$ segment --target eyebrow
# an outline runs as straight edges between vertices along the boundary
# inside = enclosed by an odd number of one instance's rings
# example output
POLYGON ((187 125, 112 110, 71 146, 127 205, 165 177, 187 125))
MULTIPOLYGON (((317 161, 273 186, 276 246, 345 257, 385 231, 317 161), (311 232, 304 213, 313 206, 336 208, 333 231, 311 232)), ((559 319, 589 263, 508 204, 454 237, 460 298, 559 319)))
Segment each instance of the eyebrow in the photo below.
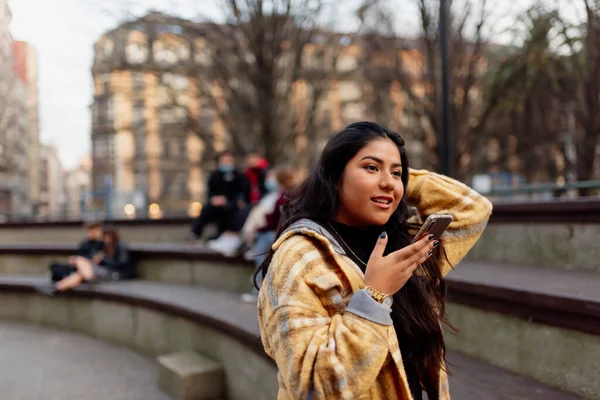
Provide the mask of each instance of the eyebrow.
MULTIPOLYGON (((365 156, 359 161, 362 161, 366 159, 369 159, 374 161, 380 164, 384 164, 384 162, 380 159, 376 157, 372 156, 365 156)), ((402 164, 400 163, 394 163, 393 162, 392 167, 402 167, 402 164)))

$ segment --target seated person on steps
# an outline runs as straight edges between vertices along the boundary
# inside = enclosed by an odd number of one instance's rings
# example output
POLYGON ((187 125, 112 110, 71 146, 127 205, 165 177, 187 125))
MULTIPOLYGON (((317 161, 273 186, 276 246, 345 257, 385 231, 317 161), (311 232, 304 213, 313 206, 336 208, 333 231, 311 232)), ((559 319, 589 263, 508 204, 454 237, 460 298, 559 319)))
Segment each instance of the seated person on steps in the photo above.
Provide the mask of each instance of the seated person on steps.
POLYGON ((188 236, 188 242, 193 242, 202 236, 206 224, 216 222, 217 226, 217 234, 213 238, 217 237, 230 228, 233 218, 240 210, 245 209, 249 202, 249 187, 247 179, 244 174, 237 170, 235 166, 235 161, 232 152, 228 151, 224 151, 219 156, 219 161, 218 168, 210 176, 207 187, 208 189, 208 203, 204 206, 200 215, 192 223, 192 228, 188 236))
POLYGON ((66 277, 77 270, 75 265, 73 262, 77 256, 91 260, 100 252, 104 251, 103 230, 102 221, 90 221, 85 223, 87 237, 79 245, 74 257, 69 257, 69 263, 62 263, 54 262, 50 264, 49 268, 52 282, 57 282, 66 277))
POLYGON ((38 291, 51 295, 72 289, 85 282, 116 281, 126 279, 130 279, 135 277, 135 267, 129 250, 125 242, 121 241, 117 230, 113 227, 106 227, 103 233, 104 251, 96 253, 91 260, 80 256, 72 256, 69 260, 70 265, 74 265, 76 270, 67 276, 55 283, 38 287, 38 291))

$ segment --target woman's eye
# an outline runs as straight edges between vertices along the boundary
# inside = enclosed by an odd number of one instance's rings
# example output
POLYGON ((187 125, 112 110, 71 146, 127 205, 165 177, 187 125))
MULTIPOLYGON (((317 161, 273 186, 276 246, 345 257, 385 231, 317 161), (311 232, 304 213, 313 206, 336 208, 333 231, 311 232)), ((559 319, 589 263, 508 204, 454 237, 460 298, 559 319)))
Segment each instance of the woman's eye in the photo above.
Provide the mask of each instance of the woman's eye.
POLYGON ((370 171, 377 171, 377 167, 373 165, 367 165, 369 166, 365 166, 365 170, 366 169, 370 171))
POLYGON ((401 171, 393 171, 392 174, 393 176, 397 177, 401 177, 401 171))

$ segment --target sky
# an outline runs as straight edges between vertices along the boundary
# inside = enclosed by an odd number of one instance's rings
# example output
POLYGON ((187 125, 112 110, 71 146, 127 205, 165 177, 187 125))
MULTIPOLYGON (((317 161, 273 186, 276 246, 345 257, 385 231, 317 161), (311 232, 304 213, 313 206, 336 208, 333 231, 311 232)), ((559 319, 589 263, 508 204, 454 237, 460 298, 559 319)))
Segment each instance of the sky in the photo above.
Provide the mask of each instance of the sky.
MULTIPOLYGON (((89 108, 93 97, 91 70, 93 59, 93 44, 102 33, 113 28, 123 19, 141 15, 153 9, 184 17, 196 18, 200 11, 213 17, 218 16, 218 8, 205 0, 27 0, 8 0, 13 17, 10 29, 15 40, 24 40, 33 45, 38 53, 41 141, 56 146, 64 167, 68 169, 77 167, 81 158, 90 153, 91 115, 89 108)), ((527 7, 533 0, 518 1, 519 7, 515 8, 516 0, 500 0, 501 6, 493 10, 496 15, 502 17, 503 23, 497 27, 510 26, 515 14, 527 7)), ((416 28, 416 20, 404 14, 398 24, 404 28, 404 34, 410 35, 416 28)), ((560 9, 572 14, 570 0, 554 0, 560 3, 560 9)), ((348 25, 352 19, 342 18, 348 25)), ((413 0, 403 0, 409 3, 413 0)))
MULTIPOLYGON (((77 167, 82 157, 90 153, 91 146, 91 115, 89 109, 93 97, 91 69, 93 58, 93 44, 102 33, 115 27, 125 14, 116 6, 104 13, 99 3, 110 3, 110 0, 9 0, 9 4, 13 17, 10 29, 15 40, 24 40, 33 45, 38 53, 38 62, 40 105, 40 126, 42 142, 56 147, 64 167, 68 169, 77 167)), ((164 10, 172 6, 167 0, 141 1, 142 6, 131 6, 137 16, 151 9, 164 10)), ((182 7, 174 10, 181 14, 196 12, 182 7)), ((120 4, 128 3, 122 0, 120 4)))

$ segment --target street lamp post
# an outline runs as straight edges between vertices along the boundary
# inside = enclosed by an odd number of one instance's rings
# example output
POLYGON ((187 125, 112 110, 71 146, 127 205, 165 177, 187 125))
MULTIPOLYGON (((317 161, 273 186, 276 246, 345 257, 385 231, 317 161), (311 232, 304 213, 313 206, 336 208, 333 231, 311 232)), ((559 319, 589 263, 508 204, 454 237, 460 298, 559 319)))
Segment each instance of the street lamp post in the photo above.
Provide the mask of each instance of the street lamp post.
POLYGON ((441 67, 441 90, 440 119, 438 141, 438 156, 440 172, 445 175, 452 176, 452 156, 450 123, 449 88, 449 61, 447 37, 448 25, 448 0, 440 0, 439 19, 439 36, 441 67))

